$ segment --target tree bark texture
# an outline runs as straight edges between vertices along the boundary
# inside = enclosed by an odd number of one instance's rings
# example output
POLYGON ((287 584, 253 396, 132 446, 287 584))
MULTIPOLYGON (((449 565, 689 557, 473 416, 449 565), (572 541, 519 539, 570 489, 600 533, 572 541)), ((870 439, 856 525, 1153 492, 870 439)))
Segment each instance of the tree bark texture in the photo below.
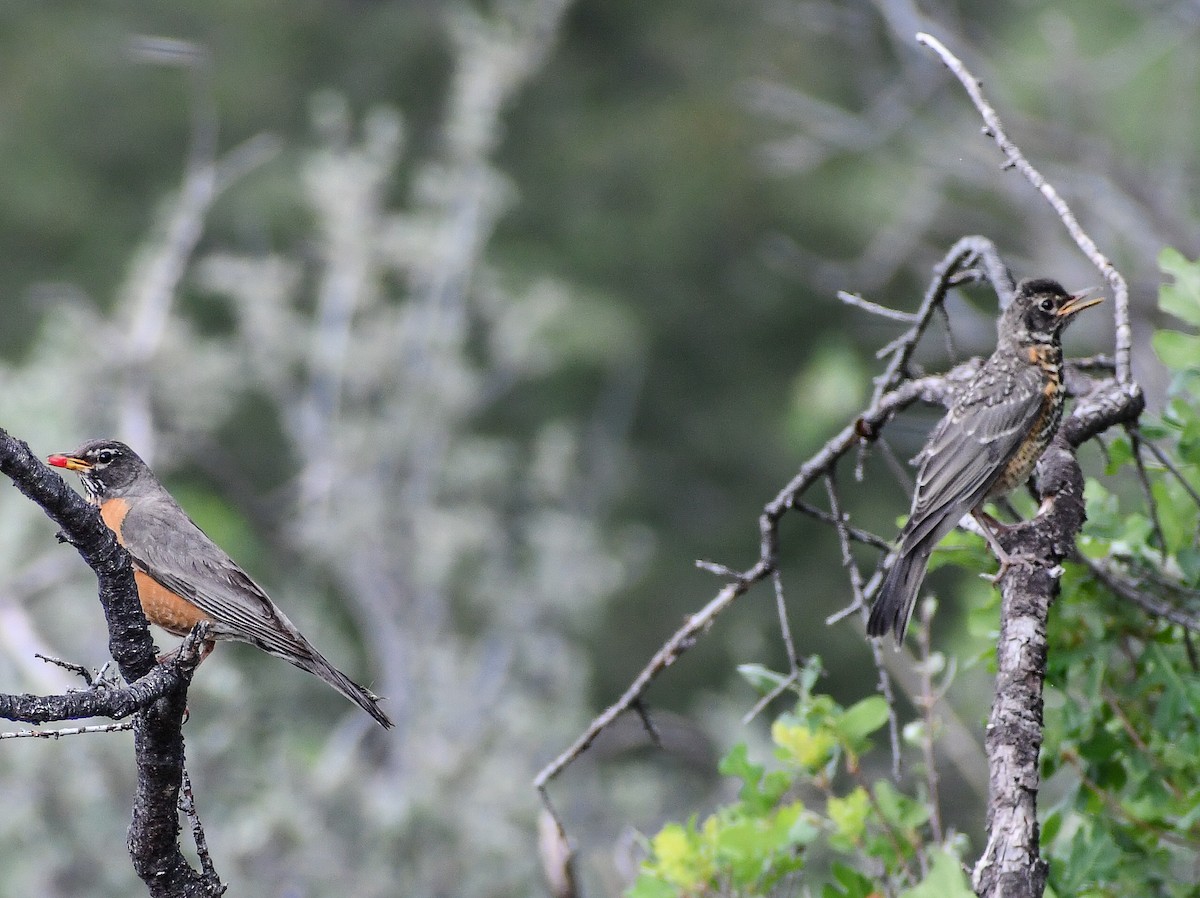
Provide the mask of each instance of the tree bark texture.
POLYGON ((187 692, 198 657, 193 633, 174 661, 158 666, 152 639, 137 595, 130 558, 92 506, 35 456, 26 444, 0 429, 0 472, 62 528, 59 538, 73 545, 97 576, 99 597, 108 625, 110 651, 128 685, 124 688, 95 687, 86 691, 56 696, 0 695, 0 717, 36 723, 96 716, 119 718, 134 713, 134 739, 137 770, 137 784, 127 844, 135 869, 155 898, 195 898, 219 895, 226 890, 214 873, 194 871, 180 852, 178 806, 184 759, 182 728, 187 692))
POLYGON ((1043 502, 1036 517, 999 534, 1001 545, 1017 560, 1002 574, 1000 633, 997 654, 996 694, 986 733, 985 746, 989 762, 989 796, 986 846, 973 871, 973 886, 980 898, 1041 898, 1045 889, 1048 867, 1040 852, 1037 799, 1040 782, 1039 759, 1043 730, 1043 688, 1046 665, 1046 630, 1049 608, 1058 593, 1062 561, 1070 556, 1085 519, 1082 476, 1073 448, 1112 426, 1136 420, 1145 403, 1137 385, 1122 385, 1106 379, 1077 400, 1074 410, 1039 463, 1037 471, 1038 493, 1043 502))

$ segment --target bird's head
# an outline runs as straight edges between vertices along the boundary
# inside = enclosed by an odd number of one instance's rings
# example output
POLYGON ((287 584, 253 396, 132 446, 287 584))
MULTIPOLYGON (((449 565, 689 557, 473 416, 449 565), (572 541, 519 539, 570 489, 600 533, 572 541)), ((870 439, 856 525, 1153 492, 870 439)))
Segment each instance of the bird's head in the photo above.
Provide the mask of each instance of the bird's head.
POLYGON ((1018 284, 1014 298, 1003 314, 999 327, 1001 339, 1010 339, 1020 345, 1050 344, 1060 339, 1063 331, 1079 312, 1102 302, 1104 297, 1089 298, 1090 289, 1073 294, 1069 293, 1056 281, 1041 278, 1023 280, 1018 284))
POLYGON ((84 487, 90 497, 97 501, 126 490, 147 467, 139 456, 125 444, 115 440, 94 440, 86 443, 73 453, 50 455, 47 460, 50 465, 74 471, 79 474, 84 487))

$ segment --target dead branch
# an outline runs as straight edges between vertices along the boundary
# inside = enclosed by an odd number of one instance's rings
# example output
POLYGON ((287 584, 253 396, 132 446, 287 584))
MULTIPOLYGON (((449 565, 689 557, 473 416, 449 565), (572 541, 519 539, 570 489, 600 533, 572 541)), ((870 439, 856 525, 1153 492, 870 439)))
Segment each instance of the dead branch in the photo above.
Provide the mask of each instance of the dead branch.
POLYGON ((222 894, 226 888, 215 874, 194 871, 183 856, 178 845, 178 800, 183 767, 182 722, 191 675, 198 661, 202 633, 192 632, 173 663, 157 665, 150 633, 137 596, 130 559, 94 508, 37 458, 24 443, 0 429, 0 472, 62 528, 60 539, 73 545, 97 576, 99 597, 108 625, 110 650, 128 686, 124 688, 98 688, 57 696, 0 696, 0 716, 34 723, 94 716, 123 717, 132 713, 138 779, 127 845, 135 868, 154 898, 203 898, 222 894))
POLYGON ((932 49, 960 82, 985 122, 985 134, 993 139, 1005 157, 1004 167, 1017 169, 1048 201, 1077 245, 1106 279, 1114 293, 1115 345, 1116 378, 1123 384, 1132 384, 1131 358, 1132 332, 1130 322, 1128 288, 1125 279, 1080 225, 1068 205, 1041 173, 1028 162, 1017 145, 1008 138, 994 109, 983 95, 981 83, 954 54, 932 35, 922 32, 916 35, 917 42, 932 49))
MULTIPOLYGON (((1036 813, 1039 750, 1042 737, 1042 689, 1046 657, 1045 626, 1049 606, 1057 593, 1062 560, 1071 556, 1084 518, 1081 474, 1073 452, 1079 445, 1115 426, 1134 426, 1144 406, 1143 392, 1131 376, 1128 291, 1124 280, 1078 223, 1065 203, 1006 135, 972 74, 936 39, 921 33, 917 40, 933 49, 961 80, 986 123, 985 131, 1004 151, 1007 167, 1017 168, 1051 204, 1078 245, 1104 275, 1115 293, 1116 356, 1087 358, 1069 370, 1068 386, 1077 401, 1038 467, 1038 483, 1043 505, 1034 519, 1008 531, 1001 541, 1009 554, 1023 560, 1002 570, 1002 604, 997 691, 987 738, 989 770, 988 843, 973 872, 979 895, 1041 898, 1047 869, 1040 857, 1036 813)), ((567 839, 549 798, 547 785, 589 747, 598 735, 627 710, 643 711, 645 690, 741 595, 778 571, 779 520, 793 508, 836 527, 855 602, 835 619, 867 608, 892 557, 887 554, 866 584, 848 550, 851 538, 883 549, 878 538, 854 529, 839 505, 835 470, 840 459, 873 443, 894 415, 915 402, 945 405, 979 367, 978 359, 959 364, 943 375, 915 377, 909 362, 935 315, 943 314, 946 293, 959 284, 988 282, 1004 307, 1012 299, 1014 280, 990 240, 967 236, 956 243, 937 266, 921 304, 914 313, 897 312, 846 293, 841 300, 868 312, 910 324, 907 330, 876 354, 887 362, 865 410, 809 458, 763 510, 759 519, 760 553, 756 563, 742 571, 706 562, 705 568, 729 579, 722 590, 665 642, 617 701, 596 717, 576 741, 537 774, 535 785, 563 840, 567 839), (818 480, 827 484, 828 513, 801 498, 818 480)), ((882 687, 887 691, 887 673, 875 646, 882 687)))
POLYGON ((1001 578, 1001 609, 996 694, 985 738, 989 764, 988 841, 973 873, 973 887, 980 896, 1041 896, 1044 890, 1048 866, 1041 857, 1036 809, 1040 782, 1038 760, 1043 731, 1042 694, 1046 661, 1046 627, 1050 604, 1057 595, 1062 571, 1060 563, 1073 552, 1075 539, 1084 522, 1083 477, 1070 446, 1061 437, 1056 439, 1039 463, 1038 476, 1044 511, 1000 536, 1006 553, 1023 560, 1010 566, 1001 578))
POLYGON ((1007 552, 1040 561, 1008 568, 1001 581, 1002 602, 996 693, 986 739, 990 775, 986 846, 973 871, 973 886, 981 898, 1040 898, 1044 891, 1048 866, 1041 857, 1036 805, 1039 782, 1038 755, 1042 741, 1042 691, 1045 674, 1047 609, 1058 592, 1061 560, 1073 554, 1075 541, 1084 521, 1083 479, 1072 450, 1116 424, 1134 425, 1145 404, 1140 388, 1132 379, 1130 360, 1132 337, 1126 281, 1079 224, 1065 201, 1006 135, 997 114, 985 98, 979 80, 938 39, 920 32, 916 41, 932 49, 959 80, 986 124, 984 130, 1006 156, 1005 168, 1016 168, 1047 200, 1081 250, 1105 277, 1114 293, 1115 345, 1115 378, 1097 384, 1076 406, 1038 465, 1038 482, 1043 504, 1034 520, 1011 530, 1001 542, 1007 552))

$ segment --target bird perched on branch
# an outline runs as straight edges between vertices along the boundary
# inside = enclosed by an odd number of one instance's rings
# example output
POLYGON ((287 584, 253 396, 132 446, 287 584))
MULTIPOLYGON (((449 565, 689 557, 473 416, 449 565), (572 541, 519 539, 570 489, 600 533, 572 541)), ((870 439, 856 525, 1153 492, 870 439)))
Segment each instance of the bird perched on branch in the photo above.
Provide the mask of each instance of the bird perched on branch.
POLYGON ((264 591, 190 519, 133 449, 118 441, 97 440, 86 443, 74 453, 50 455, 48 464, 78 472, 90 501, 99 506, 101 517, 132 557, 139 600, 148 620, 175 636, 185 636, 200 622, 208 622, 210 639, 203 649, 202 658, 212 651, 216 640, 246 641, 311 673, 360 706, 386 729, 395 725, 378 704, 378 697, 333 666, 298 630, 264 591))
POLYGON ((976 518, 1003 568, 1011 561, 994 535, 1004 526, 981 510, 986 499, 1003 497, 1029 478, 1035 465, 1059 428, 1065 400, 1061 338, 1063 331, 1079 312, 1101 302, 1102 298, 1087 299, 1088 291, 1070 295, 1058 282, 1046 279, 1027 279, 1018 284, 1014 298, 999 319, 997 348, 960 393, 915 460, 919 466, 910 515, 901 535, 897 555, 879 591, 869 616, 867 631, 872 637, 894 632, 898 645, 902 643, 933 547, 969 512, 976 518))

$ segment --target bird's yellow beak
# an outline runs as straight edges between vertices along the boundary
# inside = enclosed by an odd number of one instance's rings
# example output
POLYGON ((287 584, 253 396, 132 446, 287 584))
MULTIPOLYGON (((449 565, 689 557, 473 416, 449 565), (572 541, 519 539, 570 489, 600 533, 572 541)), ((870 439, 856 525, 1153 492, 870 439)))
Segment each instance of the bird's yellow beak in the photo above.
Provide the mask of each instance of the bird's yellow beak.
POLYGON ((92 465, 84 459, 74 456, 59 454, 55 454, 48 457, 47 461, 49 465, 68 469, 74 471, 85 471, 91 469, 92 465))
POLYGON ((1058 309, 1056 316, 1062 318, 1067 318, 1071 317, 1087 308, 1094 306, 1103 302, 1105 297, 1087 298, 1096 288, 1092 287, 1074 294, 1058 309))

